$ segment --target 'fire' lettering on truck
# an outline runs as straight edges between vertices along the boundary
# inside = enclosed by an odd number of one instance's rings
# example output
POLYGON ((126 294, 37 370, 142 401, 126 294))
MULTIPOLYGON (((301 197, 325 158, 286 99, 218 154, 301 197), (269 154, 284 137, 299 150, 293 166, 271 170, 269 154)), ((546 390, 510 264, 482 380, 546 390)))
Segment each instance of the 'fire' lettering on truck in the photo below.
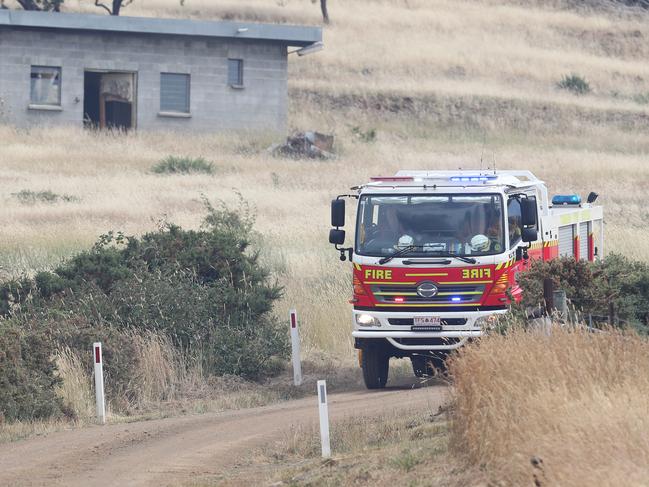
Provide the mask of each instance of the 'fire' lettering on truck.
POLYGON ((471 269, 462 269, 462 279, 476 279, 491 278, 492 276, 490 268, 475 268, 471 269))
POLYGON ((378 280, 385 279, 387 280, 392 279, 392 270, 376 269, 365 269, 364 273, 364 277, 367 281, 367 279, 378 280))

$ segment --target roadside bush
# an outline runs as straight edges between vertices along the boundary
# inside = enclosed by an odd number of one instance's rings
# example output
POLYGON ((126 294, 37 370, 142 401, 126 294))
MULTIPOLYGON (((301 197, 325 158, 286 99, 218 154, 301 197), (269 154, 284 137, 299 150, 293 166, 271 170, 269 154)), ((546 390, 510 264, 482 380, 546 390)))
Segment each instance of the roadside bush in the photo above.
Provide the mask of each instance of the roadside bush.
POLYGON ((581 76, 574 74, 569 75, 564 75, 562 79, 556 84, 560 89, 564 89, 578 95, 586 94, 591 92, 591 88, 589 84, 586 79, 581 76))
MULTIPOLYGON (((213 375, 236 375, 249 379, 258 379, 277 372, 277 363, 286 358, 288 347, 285 330, 271 313, 273 304, 281 295, 281 289, 271 281, 268 270, 259 263, 257 253, 249 250, 253 220, 245 204, 235 211, 224 207, 215 208, 206 203, 207 215, 200 230, 186 230, 171 224, 138 238, 111 233, 102 236, 93 248, 70 259, 51 272, 42 272, 33 277, 0 284, 0 312, 6 320, 19 327, 28 335, 42 335, 47 343, 56 349, 71 349, 91 367, 91 346, 94 341, 102 341, 105 355, 107 391, 112 398, 119 397, 124 406, 137 401, 138 393, 132 383, 139 361, 133 333, 141 335, 150 332, 167 339, 183 356, 199 358, 203 372, 213 375)), ((0 411, 6 406, 0 400, 0 411)))
POLYGON ((185 174, 198 173, 213 174, 215 170, 214 164, 201 157, 197 158, 169 156, 164 159, 152 167, 152 171, 157 174, 185 174))
POLYGON ((58 382, 55 373, 55 365, 52 360, 48 342, 42 334, 37 332, 32 333, 26 332, 7 322, 0 322, 0 413, 7 421, 20 420, 27 420, 44 417, 58 416, 62 414, 62 403, 56 394, 54 389, 58 382))
POLYGON ((649 265, 641 261, 634 261, 618 254, 610 254, 601 262, 591 263, 583 260, 577 261, 571 258, 555 259, 551 261, 534 261, 530 270, 520 275, 518 281, 524 291, 522 304, 526 307, 537 307, 543 305, 543 279, 551 278, 556 288, 564 289, 575 308, 594 315, 607 316, 609 312, 609 304, 613 304, 617 317, 623 322, 640 327, 641 331, 649 332, 649 265))
POLYGON ((20 203, 25 204, 47 203, 52 204, 60 201, 67 202, 74 202, 79 201, 78 197, 63 194, 62 196, 49 190, 42 191, 22 190, 16 193, 11 193, 11 196, 17 199, 20 203))

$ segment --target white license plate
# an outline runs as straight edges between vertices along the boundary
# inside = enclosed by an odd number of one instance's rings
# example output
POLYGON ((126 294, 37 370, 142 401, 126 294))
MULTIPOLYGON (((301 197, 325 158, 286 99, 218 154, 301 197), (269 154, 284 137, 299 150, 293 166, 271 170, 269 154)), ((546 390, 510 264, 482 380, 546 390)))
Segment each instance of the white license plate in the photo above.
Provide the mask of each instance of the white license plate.
POLYGON ((415 316, 413 326, 441 326, 441 318, 437 316, 427 317, 419 317, 415 316))

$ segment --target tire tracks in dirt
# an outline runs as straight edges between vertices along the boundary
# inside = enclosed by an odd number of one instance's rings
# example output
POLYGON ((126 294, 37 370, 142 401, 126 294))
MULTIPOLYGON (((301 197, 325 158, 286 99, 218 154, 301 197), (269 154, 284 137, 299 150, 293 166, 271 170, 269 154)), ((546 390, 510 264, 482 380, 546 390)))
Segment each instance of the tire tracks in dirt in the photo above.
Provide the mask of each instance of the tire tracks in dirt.
MULTIPOLYGON (((318 417, 316 396, 263 407, 123 424, 110 424, 54 433, 46 436, 0 445, 0 486, 144 486, 176 485, 222 475, 257 448, 278 437, 291 426, 315 424, 318 417)), ((435 411, 445 402, 445 386, 438 385, 421 388, 397 387, 376 391, 355 391, 329 395, 330 418, 334 420, 356 415, 381 414, 406 407, 435 411)))

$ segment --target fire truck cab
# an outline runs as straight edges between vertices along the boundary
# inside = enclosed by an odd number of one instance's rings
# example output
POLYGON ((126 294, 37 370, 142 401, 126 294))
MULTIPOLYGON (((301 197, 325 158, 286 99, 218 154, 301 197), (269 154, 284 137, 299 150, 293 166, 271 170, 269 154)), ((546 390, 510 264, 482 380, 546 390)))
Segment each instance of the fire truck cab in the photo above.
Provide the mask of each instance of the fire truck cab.
POLYGON ((472 339, 479 338, 499 314, 506 313, 512 300, 520 300, 521 289, 517 284, 517 275, 529 267, 531 258, 547 260, 561 256, 593 260, 601 257, 603 250, 603 209, 592 204, 598 196, 592 192, 584 204, 578 195, 556 196, 550 202, 545 184, 528 171, 400 171, 394 176, 372 178, 370 182, 352 188, 355 194, 341 195, 332 201, 332 227, 329 239, 339 252, 341 260, 350 260, 353 269, 352 332, 366 386, 372 389, 386 386, 390 357, 411 358, 414 374, 419 377, 434 374, 434 368, 442 368, 446 355, 472 339), (354 246, 345 247, 345 198, 357 198, 354 246))

